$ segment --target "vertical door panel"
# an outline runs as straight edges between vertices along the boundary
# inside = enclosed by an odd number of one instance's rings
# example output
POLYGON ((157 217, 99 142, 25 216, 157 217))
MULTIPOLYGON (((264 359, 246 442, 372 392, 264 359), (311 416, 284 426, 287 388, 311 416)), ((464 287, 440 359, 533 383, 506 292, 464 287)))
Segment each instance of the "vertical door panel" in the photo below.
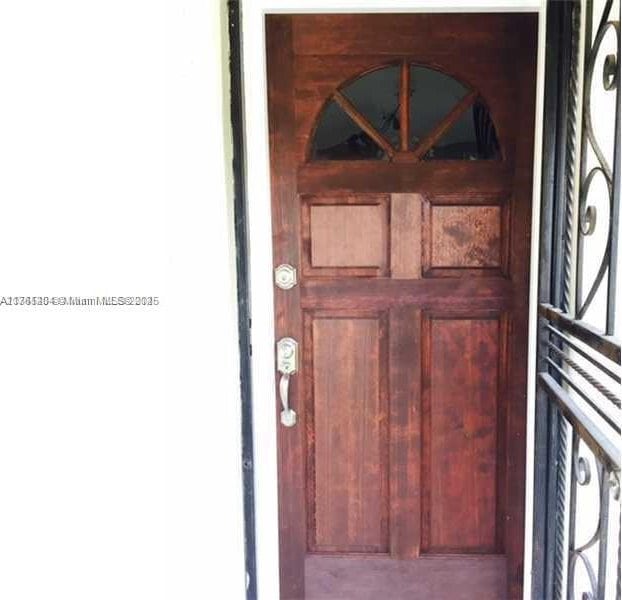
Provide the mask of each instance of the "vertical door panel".
POLYGON ((453 318, 431 317, 425 323, 426 353, 424 405, 425 499, 424 553, 494 552, 496 543, 497 501, 497 435, 499 380, 500 325, 499 318, 483 318, 473 317, 453 318))
POLYGON ((313 362, 312 421, 310 466, 312 470, 310 482, 313 491, 311 501, 311 548, 316 551, 333 552, 388 552, 388 481, 387 376, 386 321, 383 317, 319 316, 313 318, 310 330, 313 362))

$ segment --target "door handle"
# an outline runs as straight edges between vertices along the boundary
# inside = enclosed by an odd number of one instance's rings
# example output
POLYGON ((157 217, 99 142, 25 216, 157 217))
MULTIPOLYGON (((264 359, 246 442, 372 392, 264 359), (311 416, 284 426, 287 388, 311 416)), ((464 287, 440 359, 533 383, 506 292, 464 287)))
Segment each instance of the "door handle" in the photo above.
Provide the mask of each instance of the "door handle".
POLYGON ((281 375, 279 383, 279 393, 282 409, 280 415, 282 425, 286 427, 293 427, 296 423, 297 414, 289 405, 289 388, 290 376, 296 373, 298 369, 298 344, 293 338, 286 337, 281 339, 277 343, 277 368, 281 375))
POLYGON ((279 391, 282 408, 280 416, 282 425, 286 427, 293 427, 296 423, 296 412, 289 407, 289 399, 288 395, 289 389, 289 382, 290 376, 287 372, 281 375, 279 386, 279 391))

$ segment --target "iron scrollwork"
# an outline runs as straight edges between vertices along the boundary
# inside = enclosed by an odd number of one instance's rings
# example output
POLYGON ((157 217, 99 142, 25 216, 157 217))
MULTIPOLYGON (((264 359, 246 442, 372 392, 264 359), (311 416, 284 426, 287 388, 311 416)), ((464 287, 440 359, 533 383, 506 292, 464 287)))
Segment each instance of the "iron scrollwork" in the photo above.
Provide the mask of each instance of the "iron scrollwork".
POLYGON ((611 365, 620 362, 620 345, 614 335, 620 182, 620 0, 575 0, 562 3, 551 1, 551 40, 560 39, 559 54, 550 57, 550 116, 559 119, 549 130, 555 141, 550 146, 556 150, 546 159, 552 186, 542 194, 550 224, 543 225, 542 263, 551 271, 539 280, 546 291, 540 298, 539 388, 548 401, 546 418, 546 482, 545 533, 534 537, 544 541, 544 566, 539 570, 533 598, 549 600, 621 600, 620 562, 620 432, 622 424, 619 369, 611 365))
POLYGON ((590 452, 588 448, 580 448, 579 435, 574 431, 573 436, 573 448, 572 455, 573 467, 571 485, 570 545, 568 558, 567 595, 569 600, 580 598, 584 600, 604 600, 607 596, 607 589, 611 590, 611 586, 608 582, 607 569, 608 547, 611 525, 615 526, 616 519, 612 517, 617 507, 611 505, 611 499, 618 504, 620 497, 619 473, 612 469, 590 452), (592 532, 585 541, 575 546, 576 523, 580 508, 577 501, 577 487, 588 487, 596 484, 599 504, 598 512, 590 512, 592 532), (592 477, 592 461, 596 468, 596 477, 592 477), (579 578, 581 569, 584 573, 583 581, 579 578), (581 595, 577 596, 576 589, 581 589, 581 595))
MULTIPOLYGON (((595 15, 595 2, 589 0, 583 4, 586 25, 584 33, 585 45, 582 140, 578 205, 578 259, 576 277, 576 319, 585 319, 608 335, 614 334, 615 291, 617 258, 617 235, 620 193, 620 145, 618 129, 620 125, 619 108, 614 108, 611 115, 603 115, 595 108, 603 97, 595 98, 596 94, 615 94, 614 106, 618 107, 620 100, 620 6, 612 0, 605 0, 600 14, 595 15), (613 144, 606 144, 609 140, 598 137, 594 122, 595 118, 613 123, 613 144), (598 259, 598 267, 588 278, 583 268, 585 257, 599 252, 602 247, 602 254, 598 259), (606 284, 606 310, 602 310, 593 300, 606 284), (602 64, 602 72, 597 74, 597 65, 602 64), (592 22, 598 25, 592 32, 592 22)), ((620 532, 619 528, 620 490, 620 473, 612 464, 580 442, 579 430, 573 426, 570 484, 567 579, 567 600, 591 600, 620 599, 620 532), (597 511, 593 510, 579 491, 591 487, 597 487, 597 511), (579 524, 584 533, 592 527, 591 535, 577 544, 579 524), (617 553, 617 568, 612 569, 610 557, 617 553)), ((577 375, 590 382, 585 372, 575 369, 577 375)), ((614 404, 619 408, 619 398, 613 398, 614 404)), ((592 387, 601 392, 598 385, 592 387)))
MULTIPOLYGON (((618 214, 619 190, 614 190, 615 184, 614 170, 619 168, 618 150, 614 149, 613 156, 608 156, 602 143, 598 139, 594 128, 593 111, 593 82, 598 58, 602 55, 603 43, 610 31, 615 37, 615 53, 608 53, 603 60, 601 83, 604 93, 616 93, 616 105, 619 101, 619 71, 620 26, 619 15, 616 20, 612 14, 613 0, 607 0, 601 13, 593 43, 590 45, 591 32, 589 25, 586 32, 586 52, 584 86, 582 171, 579 199, 579 267, 577 274, 576 318, 584 318, 603 282, 606 275, 615 282, 616 272, 615 256, 612 250, 612 241, 617 224, 614 216, 618 214), (603 226, 607 227, 606 240, 598 269, 590 282, 583 282, 582 259, 586 252, 587 239, 594 234, 601 218, 607 219, 603 226), (599 179, 604 181, 607 195, 608 215, 601 217, 596 205, 589 201, 599 179), (597 164, 588 170, 587 165, 588 148, 596 158, 597 164)), ((615 298, 608 298, 605 332, 611 335, 614 319, 615 298)), ((588 22, 591 22, 593 7, 591 1, 587 3, 588 22)))

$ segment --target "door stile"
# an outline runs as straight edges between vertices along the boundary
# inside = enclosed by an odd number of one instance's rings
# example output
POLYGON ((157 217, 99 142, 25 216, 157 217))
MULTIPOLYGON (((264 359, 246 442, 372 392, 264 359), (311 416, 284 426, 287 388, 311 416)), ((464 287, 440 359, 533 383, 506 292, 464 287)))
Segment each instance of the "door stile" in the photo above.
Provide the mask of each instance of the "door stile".
POLYGON ((533 174, 534 123, 536 92, 535 86, 537 29, 529 26, 529 19, 525 17, 524 28, 519 26, 522 52, 521 60, 517 60, 517 76, 520 108, 518 131, 516 138, 512 205, 511 209, 512 231, 510 262, 510 274, 515 290, 514 307, 509 321, 507 364, 508 379, 507 426, 507 471, 511 476, 506 477, 506 514, 505 543, 508 562, 508 600, 517 600, 522 598, 523 581, 526 456, 525 447, 526 431, 529 289, 529 262, 520 257, 530 256, 533 174))
MULTIPOLYGON (((497 551, 502 555, 505 551, 507 503, 508 480, 511 476, 507 472, 506 466, 508 459, 507 455, 508 449, 508 438, 510 433, 508 429, 508 407, 507 402, 501 402, 498 407, 497 418, 497 451, 499 459, 497 465, 497 506, 496 545, 497 551)), ((509 383, 509 350, 511 311, 500 311, 500 357, 497 376, 498 377, 499 397, 508 397, 509 383)))
MULTIPOLYGON (((271 107, 269 121, 273 242, 274 265, 287 263, 299 269, 299 224, 300 214, 296 192, 294 147, 295 131, 294 88, 294 63, 291 16, 273 16, 266 20, 268 87, 269 102, 271 107)), ((279 420, 280 406, 275 405, 275 416, 278 434, 277 438, 279 473, 278 489, 279 503, 279 542, 281 599, 304 598, 304 564, 306 548, 305 455, 305 414, 301 402, 304 397, 304 373, 299 372, 292 377, 289 390, 290 404, 297 413, 297 425, 285 428, 279 420)), ((300 307, 300 285, 284 291, 275 286, 275 320, 276 338, 291 337, 300 342, 303 336, 302 317, 300 307)))
POLYGON ((421 248, 422 195, 418 194, 391 194, 390 236, 391 240, 390 247, 390 271, 392 279, 421 279, 421 259, 420 254, 412 251, 413 248, 421 248))
POLYGON ((421 535, 421 396, 419 392, 421 377, 421 309, 411 306, 393 308, 390 312, 389 338, 390 386, 390 492, 391 502, 390 525, 390 553, 393 558, 408 559, 416 558, 420 555, 421 535))

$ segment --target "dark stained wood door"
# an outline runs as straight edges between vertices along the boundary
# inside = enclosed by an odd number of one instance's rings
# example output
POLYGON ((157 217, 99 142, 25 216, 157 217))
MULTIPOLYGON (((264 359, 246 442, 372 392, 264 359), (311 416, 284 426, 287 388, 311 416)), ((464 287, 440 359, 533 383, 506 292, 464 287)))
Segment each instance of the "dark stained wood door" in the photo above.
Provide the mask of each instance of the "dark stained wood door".
POLYGON ((537 18, 526 14, 384 15, 269 15, 266 19, 268 65, 274 266, 286 263, 297 268, 297 286, 286 290, 275 287, 276 338, 291 337, 299 343, 300 365, 290 382, 289 400, 298 417, 294 427, 282 426, 278 396, 275 414, 278 430, 281 597, 285 599, 490 600, 522 598, 525 459, 527 328, 537 18), (392 104, 386 114, 371 109, 374 94, 392 104))

